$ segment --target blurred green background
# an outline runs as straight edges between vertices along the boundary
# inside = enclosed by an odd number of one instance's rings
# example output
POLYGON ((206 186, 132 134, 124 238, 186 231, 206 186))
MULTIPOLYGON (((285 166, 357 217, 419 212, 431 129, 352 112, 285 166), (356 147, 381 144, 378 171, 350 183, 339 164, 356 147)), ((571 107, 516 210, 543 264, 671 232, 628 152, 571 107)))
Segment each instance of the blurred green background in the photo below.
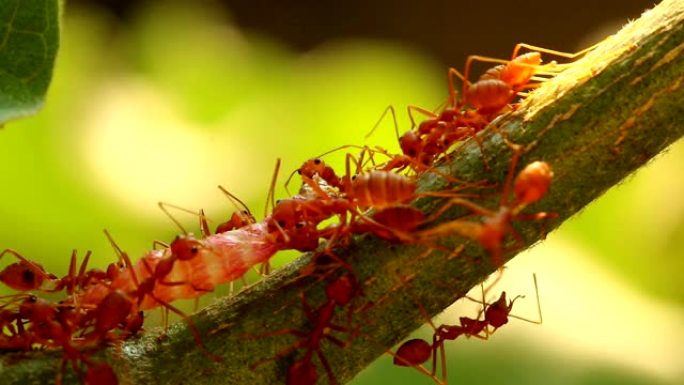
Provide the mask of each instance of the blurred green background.
MULTIPOLYGON (((105 227, 131 255, 142 255, 155 239, 170 241, 179 231, 156 206, 162 200, 195 210, 202 207, 217 224, 234 209, 216 187, 219 183, 244 200, 260 218, 275 158, 282 157, 285 176, 305 159, 342 144, 359 144, 389 103, 401 110, 411 104, 433 109, 446 98, 445 76, 448 65, 459 67, 469 52, 505 58, 514 44, 521 41, 573 52, 617 30, 630 17, 636 17, 650 2, 601 3, 595 10, 587 4, 490 2, 484 10, 467 3, 430 1, 410 7, 405 3, 349 4, 324 7, 316 1, 290 5, 260 1, 216 3, 198 2, 71 2, 66 5, 61 52, 45 109, 35 117, 8 124, 0 133, 0 248, 12 248, 41 263, 51 272, 64 275, 72 248, 95 251, 93 265, 103 267, 115 257, 101 232, 105 227)), ((528 296, 516 303, 515 313, 532 319, 536 316, 531 272, 538 274, 544 315, 542 327, 514 320, 488 341, 463 340, 450 344, 448 354, 450 381, 465 384, 684 384, 684 193, 684 143, 679 143, 557 230, 544 244, 513 260, 496 289, 528 296)), ((428 384, 432 381, 411 369, 393 367, 387 355, 359 375, 352 384, 428 384)), ((391 126, 387 120, 368 142, 397 150, 391 126)), ((473 315, 474 307, 457 304, 434 322, 454 323, 459 315, 473 315)), ((176 216, 192 231, 197 231, 196 218, 181 212, 176 216)), ((276 265, 286 262, 293 254, 276 257, 276 265)), ((402 130, 409 127, 404 113, 399 116, 402 130)), ((432 331, 427 327, 417 334, 428 338, 432 331)), ((280 186, 276 196, 286 196, 280 186)))

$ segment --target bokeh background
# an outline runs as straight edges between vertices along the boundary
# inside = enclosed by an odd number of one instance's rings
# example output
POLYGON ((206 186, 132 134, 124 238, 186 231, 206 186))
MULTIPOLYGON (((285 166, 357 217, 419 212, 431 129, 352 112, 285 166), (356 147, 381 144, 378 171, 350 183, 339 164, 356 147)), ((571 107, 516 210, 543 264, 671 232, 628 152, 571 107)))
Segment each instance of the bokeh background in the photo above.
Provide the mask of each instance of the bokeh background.
MULTIPOLYGON (((58 274, 65 274, 71 249, 95 251, 93 265, 103 267, 115 257, 101 232, 105 227, 131 255, 142 255, 155 239, 170 241, 179 231, 156 206, 159 200, 196 210, 203 207, 216 224, 234 209, 215 186, 221 184, 243 199, 260 218, 275 158, 282 157, 285 176, 305 159, 342 144, 360 143, 389 103, 402 111, 410 104, 435 109, 446 97, 446 68, 460 67, 469 53, 507 58, 514 44, 521 41, 564 51, 576 51, 606 36, 653 4, 651 0, 550 2, 364 1, 329 2, 321 1, 280 2, 259 0, 214 2, 212 1, 66 1, 62 45, 45 109, 35 117, 8 124, 0 133, 0 248, 13 248, 58 274)), ((449 378, 455 384, 684 384, 684 187, 684 143, 679 143, 551 234, 546 242, 514 260, 495 289, 528 296, 516 303, 515 314, 536 319, 532 271, 538 275, 544 322, 541 326, 513 320, 488 341, 459 340, 448 348, 449 378)), ((393 367, 387 355, 359 375, 352 384, 428 384, 432 381, 411 369, 393 367)), ((366 143, 398 149, 389 120, 366 143)), ((457 304, 434 322, 454 323, 459 315, 473 315, 473 305, 457 304)), ((197 231, 197 219, 179 211, 176 216, 192 231, 197 231)), ((276 264, 286 263, 294 254, 276 256, 276 264)), ((402 130, 410 127, 404 113, 399 116, 402 130)), ((428 338, 432 331, 428 326, 416 334, 428 338)), ((160 316, 154 311, 147 316, 153 321, 160 316)), ((285 197, 281 182, 276 194, 285 197)))

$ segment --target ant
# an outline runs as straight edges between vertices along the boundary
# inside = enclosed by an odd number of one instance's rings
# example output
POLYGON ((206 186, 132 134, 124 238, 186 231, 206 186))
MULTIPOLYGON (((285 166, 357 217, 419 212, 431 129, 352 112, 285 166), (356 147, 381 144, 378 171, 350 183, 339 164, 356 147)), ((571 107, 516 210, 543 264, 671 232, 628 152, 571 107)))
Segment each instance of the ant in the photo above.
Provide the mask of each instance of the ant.
MULTIPOLYGON (((153 304, 147 307, 160 306, 180 316, 188 325, 198 347, 206 356, 216 362, 221 362, 223 358, 208 351, 203 343, 198 330, 191 318, 180 310, 163 299, 155 291, 156 285, 171 286, 190 284, 193 290, 200 292, 206 292, 206 290, 198 287, 189 282, 167 282, 163 280, 170 272, 176 257, 180 260, 196 258, 203 246, 200 241, 190 238, 177 238, 171 245, 171 255, 164 257, 160 257, 156 254, 149 254, 143 257, 140 262, 140 272, 143 279, 139 281, 136 271, 136 267, 132 264, 128 254, 118 246, 109 233, 105 231, 107 237, 119 258, 123 260, 130 274, 130 280, 135 288, 124 295, 130 300, 135 300, 136 307, 144 306, 144 299, 149 298, 153 304)), ((117 297, 117 301, 122 300, 117 297)))
POLYGON ((76 272, 77 260, 77 251, 73 250, 71 256, 68 272, 64 277, 60 278, 51 273, 46 272, 44 268, 38 263, 28 260, 13 249, 7 249, 0 253, 0 258, 6 254, 11 254, 20 260, 7 266, 0 273, 0 281, 15 290, 22 291, 39 290, 52 293, 65 290, 67 294, 75 298, 75 293, 82 290, 92 283, 106 278, 106 273, 98 269, 86 270, 89 259, 92 253, 88 250, 80 266, 78 273, 76 272), (50 283, 51 287, 44 287, 46 283, 50 283))
MULTIPOLYGON (((302 307, 307 318, 312 325, 312 329, 307 332, 297 329, 287 328, 267 333, 261 337, 291 334, 301 338, 297 342, 270 358, 263 359, 250 365, 253 370, 265 363, 288 355, 297 349, 306 349, 304 356, 293 363, 288 369, 286 384, 291 385, 313 385, 317 382, 318 376, 312 361, 313 353, 317 355, 327 374, 330 384, 337 384, 331 367, 321 350, 321 342, 324 338, 341 347, 347 346, 349 342, 343 341, 332 335, 331 331, 349 332, 349 324, 345 327, 334 324, 332 320, 336 309, 348 305, 358 292, 359 288, 355 277, 351 274, 344 274, 327 285, 325 289, 327 301, 316 310, 311 309, 303 293, 301 293, 302 307)), ((347 320, 350 324, 351 309, 347 320)), ((258 338, 252 335, 247 336, 251 338, 258 338)))
POLYGON ((514 221, 539 220, 558 217, 556 213, 539 212, 534 214, 521 214, 521 211, 529 205, 538 201, 545 195, 549 188, 553 177, 553 171, 548 163, 541 161, 534 161, 521 170, 513 182, 513 176, 518 160, 522 153, 522 146, 507 142, 514 152, 503 187, 498 209, 494 211, 482 207, 470 201, 460 198, 453 198, 428 218, 428 222, 437 219, 447 210, 455 205, 462 206, 485 218, 480 222, 456 220, 443 223, 419 233, 418 238, 430 238, 452 232, 478 241, 485 250, 492 256, 493 262, 496 266, 502 266, 502 244, 506 235, 511 234, 519 245, 523 244, 522 236, 510 225, 514 221), (510 200, 511 183, 513 185, 514 199, 510 200))
POLYGON ((398 366, 406 366, 417 367, 422 373, 422 364, 432 357, 432 368, 428 375, 438 384, 446 384, 447 380, 446 356, 444 346, 444 341, 452 341, 461 336, 471 337, 486 340, 499 328, 508 323, 508 317, 516 318, 530 323, 539 324, 543 323, 536 274, 533 275, 539 320, 533 320, 511 314, 514 302, 525 296, 519 295, 507 302, 506 292, 504 290, 496 301, 487 304, 484 299, 485 290, 482 291, 483 300, 477 300, 465 297, 484 305, 477 318, 459 317, 459 324, 453 325, 442 324, 438 327, 434 326, 425 313, 424 309, 418 305, 434 331, 432 344, 422 339, 412 339, 403 343, 394 354, 393 363, 398 366), (442 380, 435 378, 438 357, 437 353, 438 349, 440 353, 442 380), (484 312, 484 319, 479 318, 484 312))
POLYGON ((14 316, 20 336, 23 336, 27 344, 27 351, 34 344, 50 348, 61 348, 63 353, 61 368, 57 374, 56 383, 61 384, 63 375, 69 362, 77 375, 87 383, 93 383, 88 381, 97 380, 100 384, 111 385, 119 384, 112 367, 107 364, 93 362, 85 351, 90 351, 101 348, 105 342, 122 340, 123 336, 113 336, 109 331, 121 327, 125 318, 119 315, 115 320, 106 320, 107 316, 117 313, 127 316, 128 308, 120 308, 104 302, 98 305, 92 314, 94 310, 65 303, 54 304, 45 299, 28 294, 20 303, 14 316), (88 334, 76 338, 76 333, 80 330, 85 330, 94 326, 94 330, 88 334), (87 368, 85 377, 78 362, 84 363, 87 368), (108 312, 104 313, 99 309, 110 308, 108 312))
POLYGON ((11 288, 18 291, 27 291, 40 289, 46 281, 54 282, 58 280, 57 276, 46 272, 44 268, 38 263, 28 260, 16 251, 12 249, 6 249, 0 253, 0 258, 6 254, 10 254, 16 257, 19 261, 6 266, 0 273, 0 281, 11 288))
POLYGON ((567 66, 554 61, 542 66, 541 52, 572 60, 594 49, 595 45, 575 53, 568 53, 522 43, 518 43, 514 48, 510 60, 502 60, 476 55, 472 55, 467 58, 462 76, 455 68, 450 68, 448 74, 449 82, 450 104, 454 105, 456 101, 456 93, 454 85, 454 75, 462 80, 462 103, 475 107, 480 114, 485 115, 494 114, 506 106, 517 93, 526 88, 535 88, 538 84, 529 84, 531 80, 543 81, 547 78, 536 77, 535 75, 547 75, 554 76, 567 66), (471 67, 474 61, 500 63, 489 69, 476 81, 472 83, 468 80, 471 67), (527 49, 532 51, 519 56, 520 49, 527 49))
MULTIPOLYGON (((415 195, 416 184, 415 179, 386 171, 361 172, 364 153, 357 159, 349 153, 346 158, 346 174, 340 178, 330 169, 328 179, 333 175, 341 188, 339 193, 332 191, 327 181, 316 172, 303 171, 308 162, 299 171, 304 182, 302 191, 299 195, 277 202, 271 215, 267 220, 270 232, 275 234, 276 240, 285 248, 292 248, 302 251, 309 251, 317 249, 319 238, 323 237, 329 240, 327 250, 343 234, 349 234, 348 223, 353 223, 355 218, 364 215, 360 210, 371 208, 381 209, 413 199, 415 195), (340 224, 318 231, 317 226, 325 220, 336 215, 340 218, 340 224), (353 159, 356 166, 356 173, 352 176, 350 163, 353 159), (351 214, 351 219, 346 218, 351 214)), ((314 163, 323 167, 324 163, 314 161, 314 163)))

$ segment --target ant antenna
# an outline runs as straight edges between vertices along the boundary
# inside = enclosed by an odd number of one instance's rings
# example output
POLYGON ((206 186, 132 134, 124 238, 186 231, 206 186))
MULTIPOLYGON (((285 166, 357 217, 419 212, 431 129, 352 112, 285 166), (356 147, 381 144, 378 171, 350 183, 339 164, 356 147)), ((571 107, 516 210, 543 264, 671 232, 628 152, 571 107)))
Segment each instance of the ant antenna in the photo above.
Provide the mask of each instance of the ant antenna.
MULTIPOLYGON (((535 292, 537 301, 538 314, 539 318, 538 321, 533 320, 518 316, 513 314, 509 314, 509 318, 510 317, 537 324, 542 324, 543 320, 539 295, 536 273, 533 273, 533 279, 535 288, 535 292)), ((517 298, 524 298, 524 296, 518 295, 511 301, 511 305, 517 298)))
POLYGON ((245 212, 246 210, 247 215, 252 216, 252 214, 250 210, 246 204, 236 196, 228 191, 227 189, 220 185, 216 186, 225 194, 234 206, 235 207, 239 210, 244 209, 245 212))
MULTIPOLYGON (((275 208, 276 203, 274 198, 275 192, 274 192, 281 163, 281 159, 277 157, 276 163, 271 181, 264 208, 264 219, 268 214, 269 202, 271 206, 271 210, 275 208)), ((287 185, 292 177, 296 171, 296 169, 290 176, 287 181, 285 185, 287 191, 287 185)))
POLYGON ((198 214, 190 210, 168 203, 159 201, 158 204, 159 208, 171 219, 171 221, 175 223, 184 234, 188 234, 188 233, 179 221, 168 211, 167 206, 172 207, 179 210, 190 213, 194 215, 198 214))
POLYGON ((395 133, 398 140, 399 136, 398 125, 396 117, 395 108, 391 105, 389 105, 384 111, 378 120, 373 127, 370 132, 364 136, 364 139, 368 139, 374 132, 383 120, 389 111, 390 112, 391 112, 394 124, 395 133))

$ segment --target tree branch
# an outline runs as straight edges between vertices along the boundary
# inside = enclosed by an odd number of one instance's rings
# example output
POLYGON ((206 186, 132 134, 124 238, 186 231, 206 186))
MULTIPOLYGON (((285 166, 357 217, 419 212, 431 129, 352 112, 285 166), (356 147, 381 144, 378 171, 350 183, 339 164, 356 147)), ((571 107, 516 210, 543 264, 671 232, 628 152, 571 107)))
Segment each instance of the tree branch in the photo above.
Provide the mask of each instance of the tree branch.
MULTIPOLYGON (((512 154, 502 139, 502 133, 515 143, 527 145, 528 151, 521 157, 520 166, 535 160, 544 160, 552 166, 555 176, 551 189, 543 200, 529 208, 528 212, 547 211, 558 213, 558 218, 549 222, 547 228, 552 230, 682 136, 684 129, 681 119, 684 114, 684 54, 684 1, 666 0, 603 42, 585 57, 535 91, 517 111, 501 118, 481 134, 490 170, 484 168, 480 149, 472 140, 459 147, 440 170, 470 182, 486 180, 501 186, 512 154)), ((311 255, 305 255, 234 297, 222 298, 193 316, 209 351, 225 358, 222 364, 212 362, 198 349, 185 322, 175 323, 161 343, 153 333, 125 342, 122 347, 110 349, 104 354, 116 369, 123 383, 214 384, 218 383, 265 384, 283 383, 288 366, 304 353, 297 352, 266 363, 251 371, 248 365, 272 356, 292 345, 296 338, 290 335, 255 338, 246 337, 287 328, 307 330, 311 327, 302 309, 300 293, 306 293, 307 301, 315 308, 324 302, 323 283, 312 277, 299 278, 301 269, 310 261, 311 255)), ((364 292, 354 300, 354 322, 364 324, 360 332, 345 349, 323 341, 323 352, 332 366, 337 380, 344 383, 423 323, 424 319, 416 305, 418 300, 432 316, 447 307, 495 270, 490 257, 476 243, 454 236, 445 236, 439 243, 453 250, 464 248, 457 257, 449 258, 447 253, 435 250, 428 254, 423 246, 390 244, 366 235, 357 237, 349 246, 335 252, 351 264, 364 292)), ((0 358, 0 376, 5 384, 42 384, 53 380, 59 367, 60 351, 4 354, 0 358)), ((536 223, 515 223, 527 246, 537 242, 542 235, 536 223)), ((420 190, 442 190, 449 187, 435 174, 425 174, 419 180, 420 190)), ((474 201, 486 207, 496 208, 500 194, 493 190, 488 196, 474 201)), ((416 204, 427 212, 433 211, 443 203, 435 199, 423 199, 416 204)), ((456 209, 448 212, 445 220, 456 218, 465 213, 456 209)), ((73 373, 67 373, 64 383, 79 383, 73 373)), ((328 381, 318 362, 319 383, 328 381)), ((506 252, 503 259, 511 259, 515 252, 506 252)), ((339 310, 339 323, 343 325, 345 317, 339 310)))

